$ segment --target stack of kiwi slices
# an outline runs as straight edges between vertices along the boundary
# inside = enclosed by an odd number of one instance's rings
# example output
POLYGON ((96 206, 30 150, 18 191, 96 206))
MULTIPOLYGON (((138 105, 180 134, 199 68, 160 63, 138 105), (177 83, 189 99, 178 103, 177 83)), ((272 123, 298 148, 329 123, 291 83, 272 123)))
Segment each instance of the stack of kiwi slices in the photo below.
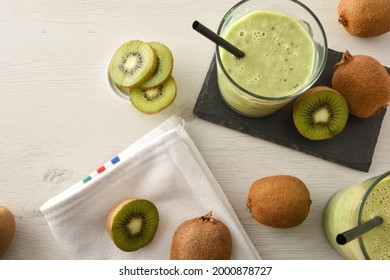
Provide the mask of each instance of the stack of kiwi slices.
POLYGON ((173 62, 173 57, 169 48, 163 44, 158 42, 152 42, 146 43, 139 40, 133 40, 125 43, 118 48, 112 57, 108 69, 108 73, 111 79, 122 92, 128 95, 131 102, 135 108, 144 113, 149 114, 157 113, 171 105, 176 96, 177 89, 175 80, 172 76, 173 62))

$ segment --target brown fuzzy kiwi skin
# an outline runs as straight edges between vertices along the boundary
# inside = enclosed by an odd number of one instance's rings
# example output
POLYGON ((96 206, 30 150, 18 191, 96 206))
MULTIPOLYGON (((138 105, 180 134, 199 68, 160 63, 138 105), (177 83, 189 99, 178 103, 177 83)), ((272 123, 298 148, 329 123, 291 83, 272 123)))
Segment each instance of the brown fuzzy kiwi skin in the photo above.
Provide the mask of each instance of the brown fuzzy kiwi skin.
POLYGON ((260 223, 267 226, 277 228, 289 228, 297 226, 304 222, 308 215, 311 204, 310 194, 305 184, 298 177, 287 175, 275 175, 261 178, 254 181, 250 188, 248 193, 247 206, 253 218, 260 223))
POLYGON ((232 251, 232 238, 228 227, 221 221, 212 217, 212 212, 210 212, 206 215, 188 220, 179 225, 174 234, 171 241, 170 258, 172 260, 227 260, 231 259, 232 251))
POLYGON ((332 80, 332 88, 344 96, 348 104, 350 114, 360 118, 367 118, 374 115, 386 107, 390 100, 390 77, 384 66, 379 63, 375 58, 365 55, 358 55, 352 56, 347 49, 343 55, 342 60, 335 65, 332 80))
POLYGON ((342 24, 347 32, 354 36, 365 38, 369 38, 379 36, 390 31, 390 0, 340 0, 337 10, 339 23, 342 24))
POLYGON ((4 206, 0 206, 0 259, 1 259, 9 247, 14 237, 16 230, 16 225, 14 217, 11 211, 5 207, 4 206))

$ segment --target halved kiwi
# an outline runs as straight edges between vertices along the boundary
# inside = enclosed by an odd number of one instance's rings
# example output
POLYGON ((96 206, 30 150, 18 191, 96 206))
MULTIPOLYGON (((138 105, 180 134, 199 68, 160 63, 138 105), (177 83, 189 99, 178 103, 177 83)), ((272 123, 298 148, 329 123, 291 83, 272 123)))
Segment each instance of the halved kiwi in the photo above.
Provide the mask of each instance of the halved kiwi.
POLYGON ((174 79, 171 75, 170 78, 163 84, 155 88, 147 89, 135 88, 131 88, 129 96, 131 102, 135 108, 142 112, 147 114, 151 114, 159 112, 169 106, 174 100, 176 96, 177 87, 174 79))
POLYGON ((343 96, 331 88, 323 86, 320 86, 310 89, 297 98, 293 110, 293 120, 296 127, 300 134, 305 137, 312 140, 322 140, 330 138, 341 132, 344 128, 348 120, 349 112, 347 103, 343 96))
POLYGON ((117 85, 124 87, 134 87, 141 84, 150 77, 157 67, 157 57, 154 51, 148 44, 138 40, 134 40, 125 43, 118 48, 112 57, 108 69, 110 77, 117 85))
POLYGON ((173 57, 171 52, 169 48, 163 44, 158 42, 149 42, 148 45, 152 47, 157 57, 157 65, 156 69, 152 75, 139 87, 143 89, 148 89, 156 87, 164 83, 171 75, 173 68, 173 57))
POLYGON ((111 238, 117 247, 122 250, 128 252, 135 251, 148 245, 153 239, 157 230, 159 221, 159 214, 157 208, 151 201, 140 198, 129 198, 122 201, 112 208, 106 220, 106 228, 111 238))

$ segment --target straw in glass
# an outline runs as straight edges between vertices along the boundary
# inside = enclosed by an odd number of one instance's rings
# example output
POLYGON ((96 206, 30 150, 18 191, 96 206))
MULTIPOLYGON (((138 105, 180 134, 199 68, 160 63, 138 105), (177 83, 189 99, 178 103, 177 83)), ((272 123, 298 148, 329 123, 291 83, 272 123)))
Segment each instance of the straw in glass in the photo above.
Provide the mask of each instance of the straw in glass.
POLYGON ((192 25, 193 29, 203 35, 210 40, 227 51, 234 55, 238 58, 243 58, 245 55, 245 53, 221 37, 199 22, 198 21, 194 21, 192 25))

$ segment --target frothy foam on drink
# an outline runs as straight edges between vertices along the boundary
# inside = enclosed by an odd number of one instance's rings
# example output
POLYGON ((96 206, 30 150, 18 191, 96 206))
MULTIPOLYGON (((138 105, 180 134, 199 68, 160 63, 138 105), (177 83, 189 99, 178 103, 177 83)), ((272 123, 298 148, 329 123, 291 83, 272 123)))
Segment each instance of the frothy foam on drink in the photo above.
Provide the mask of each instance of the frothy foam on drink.
POLYGON ((362 217, 361 221, 362 223, 376 216, 383 218, 383 223, 362 236, 362 239, 367 252, 371 259, 377 259, 390 260, 390 177, 387 178, 378 183, 371 191, 364 204, 362 211, 362 217))
POLYGON ((228 65, 228 71, 232 78, 241 86, 248 91, 262 95, 285 96, 292 94, 305 85, 310 76, 314 62, 314 48, 311 40, 301 25, 294 19, 286 15, 269 12, 257 11, 259 12, 253 12, 243 17, 233 24, 225 37, 230 42, 245 52, 245 57, 239 60, 231 54, 223 50, 221 53, 224 66, 228 65))

